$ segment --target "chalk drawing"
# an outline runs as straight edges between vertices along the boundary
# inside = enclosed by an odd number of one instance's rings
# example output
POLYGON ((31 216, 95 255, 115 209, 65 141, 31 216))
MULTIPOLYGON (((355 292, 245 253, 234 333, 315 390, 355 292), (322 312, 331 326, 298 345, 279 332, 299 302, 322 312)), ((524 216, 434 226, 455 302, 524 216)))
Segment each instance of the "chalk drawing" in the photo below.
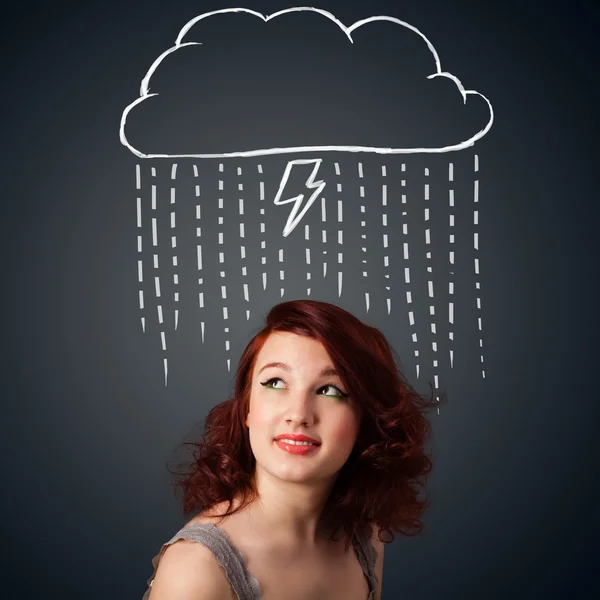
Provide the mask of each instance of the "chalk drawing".
MULTIPOLYGON (((120 142, 140 160, 135 169, 139 299, 142 331, 146 331, 149 306, 145 294, 143 240, 151 233, 154 276, 154 295, 163 353, 164 382, 167 386, 168 365, 164 311, 168 299, 161 294, 159 256, 166 251, 158 235, 157 197, 164 187, 153 163, 150 167, 145 160, 162 159, 170 168, 170 224, 174 315, 173 330, 178 330, 180 306, 178 232, 184 232, 192 222, 195 228, 198 306, 202 314, 207 302, 220 302, 227 369, 231 370, 229 308, 232 294, 244 294, 246 322, 250 319, 253 308, 261 306, 260 294, 266 292, 269 272, 279 283, 279 298, 284 298, 289 271, 297 281, 298 265, 284 262, 284 257, 299 241, 299 235, 291 235, 304 219, 304 262, 307 296, 334 277, 338 299, 349 281, 362 286, 366 313, 382 293, 387 315, 391 315, 395 289, 403 290, 409 331, 415 358, 419 358, 418 316, 429 323, 435 389, 439 389, 439 323, 448 327, 448 352, 450 368, 454 368, 457 302, 456 221, 471 199, 473 240, 472 255, 480 355, 483 364, 482 310, 479 247, 479 219, 480 155, 474 153, 468 174, 463 167, 460 177, 469 179, 472 189, 469 199, 457 180, 459 156, 487 134, 495 120, 491 102, 480 92, 465 88, 458 77, 443 70, 437 51, 427 37, 414 26, 393 16, 371 16, 345 27, 331 12, 311 7, 294 7, 266 15, 243 7, 211 11, 195 17, 182 27, 173 46, 161 53, 151 65, 141 83, 139 96, 122 111, 119 130, 120 142), (396 143, 377 146, 363 143, 294 144, 269 147, 231 148, 219 151, 165 152, 144 150, 127 135, 130 122, 144 104, 170 90, 150 91, 153 78, 160 66, 177 52, 201 45, 204 53, 212 49, 201 41, 183 41, 193 36, 196 25, 218 15, 243 14, 261 19, 265 24, 290 13, 312 13, 335 24, 351 48, 357 31, 381 22, 395 25, 398 35, 417 36, 431 56, 434 72, 422 75, 425 80, 444 79, 452 83, 466 111, 468 100, 483 101, 487 115, 479 130, 468 132, 452 143, 421 145, 396 143), (277 191, 266 189, 270 156, 302 153, 313 156, 289 159, 278 179, 277 191), (438 154, 453 152, 457 158, 444 161, 442 170, 411 168, 409 155, 438 154), (434 248, 447 238, 449 270, 434 273, 434 248), (377 170, 364 161, 348 162, 348 152, 387 156, 387 164, 379 164, 377 170), (206 269, 218 255, 220 299, 214 288, 207 288, 206 269), (415 304, 414 295, 422 292, 416 279, 425 268, 429 315, 422 315, 424 301, 415 304), (241 265, 241 290, 231 292, 227 265, 241 265), (212 177, 200 172, 198 159, 219 159, 218 172, 212 177), (445 322, 437 296, 442 282, 448 281, 448 316, 445 322), (260 253, 261 287, 252 283, 251 259, 260 253), (176 221, 176 213, 194 200, 194 219, 176 221), (216 199, 218 203, 217 222, 209 221, 202 214, 216 199), (188 168, 193 171, 193 184, 187 195, 181 173, 188 168), (448 216, 446 237, 432 221, 443 213, 448 216), (284 210, 287 218, 283 230, 273 231, 273 220, 281 215, 284 210), (320 199, 320 223, 311 220, 311 208, 320 199), (354 223, 359 233, 345 248, 344 240, 354 223), (421 192, 410 191, 406 181, 422 182, 421 192), (267 242, 274 244, 271 271, 266 268, 271 249, 267 242), (319 281, 314 280, 320 258, 323 271, 319 281), (263 157, 260 164, 235 161, 263 157), (324 162, 323 153, 335 153, 332 162, 324 162), (236 239, 231 236, 231 219, 239 232, 236 239), (252 229, 254 217, 259 219, 260 233, 252 229), (395 162, 392 155, 403 154, 402 163, 395 162), (348 253, 357 248, 350 263, 346 261, 348 253), (149 210, 150 230, 146 229, 146 211, 149 210), (215 248, 211 238, 214 231, 219 241, 215 248), (414 221, 422 207, 423 221, 414 221), (239 242, 239 260, 232 250, 239 242), (444 196, 448 202, 448 213, 444 212, 444 196), (420 227, 424 238, 416 242, 420 227), (237 198, 237 215, 231 202, 237 198), (333 216, 327 218, 327 203, 333 216), (404 279, 394 280, 403 271, 404 279)), ((200 335, 204 344, 207 325, 213 336, 218 324, 201 319, 200 335)), ((420 376, 420 362, 416 362, 416 377, 420 376)), ((253 146, 253 139, 246 139, 245 146, 253 146)))

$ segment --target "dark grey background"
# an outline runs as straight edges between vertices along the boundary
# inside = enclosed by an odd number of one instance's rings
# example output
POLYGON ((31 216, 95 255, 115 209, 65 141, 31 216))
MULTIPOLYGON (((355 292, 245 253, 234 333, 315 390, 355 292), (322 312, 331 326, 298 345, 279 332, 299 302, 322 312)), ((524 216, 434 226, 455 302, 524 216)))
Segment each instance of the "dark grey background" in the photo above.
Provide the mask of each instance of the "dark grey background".
MULTIPOLYGON (((130 1, 121 3, 18 4, 5 13, 2 24, 3 205, 2 234, 4 273, 2 466, 2 597, 16 600, 43 597, 136 599, 143 595, 153 556, 184 522, 165 468, 182 439, 198 426, 211 406, 229 397, 233 379, 215 345, 199 344, 198 314, 183 308, 177 335, 171 335, 169 386, 164 387, 161 349, 156 337, 141 333, 138 300, 135 207, 135 159, 118 141, 121 110, 139 94, 139 84, 152 60, 172 44, 181 27, 196 14, 236 4, 130 1)), ((593 436, 597 422, 595 372, 597 320, 596 180, 597 151, 593 143, 598 99, 595 29, 590 4, 430 2, 319 2, 345 24, 376 14, 395 16, 418 27, 433 42, 446 69, 491 99, 497 117, 493 129, 475 150, 481 158, 480 248, 486 379, 481 378, 471 321, 463 320, 460 365, 444 374, 449 401, 439 414, 433 412, 435 470, 428 486, 434 506, 425 517, 423 534, 412 539, 399 536, 386 550, 383 597, 419 600, 438 598, 588 598, 599 590, 592 577, 598 528, 597 461, 593 436)), ((422 392, 429 393, 428 378, 415 379, 405 311, 399 310, 386 320, 381 309, 365 315, 357 292, 339 303, 384 330, 406 364, 408 378, 422 392)), ((239 320, 230 357, 235 359, 276 297, 263 297, 249 322, 239 320)), ((294 5, 259 1, 247 6, 267 14, 294 5)))

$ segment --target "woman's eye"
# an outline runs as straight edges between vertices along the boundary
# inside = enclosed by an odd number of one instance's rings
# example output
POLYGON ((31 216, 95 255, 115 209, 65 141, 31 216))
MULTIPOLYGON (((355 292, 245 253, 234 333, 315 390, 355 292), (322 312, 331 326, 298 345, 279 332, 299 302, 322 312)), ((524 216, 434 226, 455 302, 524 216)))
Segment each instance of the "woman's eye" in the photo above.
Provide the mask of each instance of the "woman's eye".
MULTIPOLYGON (((324 395, 333 397, 337 397, 346 398, 348 395, 335 386, 328 384, 329 385, 321 386, 320 390, 328 389, 329 388, 335 392, 335 393, 324 394, 324 395)), ((275 389, 282 389, 284 388, 275 387, 272 382, 282 382, 281 378, 272 378, 264 382, 261 382, 261 385, 268 388, 275 389)))
MULTIPOLYGON (((266 387, 274 387, 271 383, 271 382, 278 381, 282 381, 281 379, 277 378, 272 378, 267 381, 261 384, 266 387)), ((273 388, 276 389, 281 389, 279 388, 273 388)))
POLYGON ((344 397, 348 396, 345 394, 340 390, 334 386, 330 385, 326 385, 321 388, 321 389, 325 389, 329 388, 335 392, 337 393, 329 394, 324 394, 326 395, 340 397, 344 397))

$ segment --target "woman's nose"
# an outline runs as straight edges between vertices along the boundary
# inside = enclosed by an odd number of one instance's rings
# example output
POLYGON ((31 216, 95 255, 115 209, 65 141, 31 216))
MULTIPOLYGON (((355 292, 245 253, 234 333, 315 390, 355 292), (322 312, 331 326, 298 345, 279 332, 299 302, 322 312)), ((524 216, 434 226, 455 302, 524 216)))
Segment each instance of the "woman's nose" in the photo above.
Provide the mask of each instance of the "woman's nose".
POLYGON ((315 407, 316 409, 315 396, 312 392, 299 391, 291 394, 288 398, 289 402, 286 415, 286 420, 301 424, 305 423, 310 424, 315 421, 316 418, 315 407))

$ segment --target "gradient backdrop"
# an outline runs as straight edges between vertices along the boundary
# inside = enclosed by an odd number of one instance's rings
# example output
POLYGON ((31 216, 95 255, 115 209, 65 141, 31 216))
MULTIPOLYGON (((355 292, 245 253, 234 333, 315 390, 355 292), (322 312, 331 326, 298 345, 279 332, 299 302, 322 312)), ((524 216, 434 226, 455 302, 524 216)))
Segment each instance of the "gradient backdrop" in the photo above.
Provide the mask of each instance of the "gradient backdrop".
MULTIPOLYGON (((443 68, 491 100, 496 118, 490 132, 473 147, 454 153, 408 156, 330 153, 220 160, 138 159, 119 142, 122 110, 138 96, 142 77, 191 17, 237 3, 127 1, 119 3, 22 3, 7 9, 2 20, 3 243, 2 448, 2 599, 140 599, 152 570, 151 559, 185 521, 171 489, 166 465, 176 465, 178 444, 199 434, 209 408, 231 396, 236 361, 273 303, 303 296, 337 303, 383 331, 399 353, 409 381, 425 395, 436 377, 449 399, 440 411, 432 411, 434 471, 427 486, 433 505, 417 538, 398 537, 385 551, 384 600, 588 598, 599 592, 592 559, 599 533, 594 362, 597 352, 596 144, 597 60, 590 3, 405 1, 319 2, 346 25, 375 14, 390 15, 419 28, 435 46, 443 68), (292 158, 321 158, 328 219, 322 218, 321 197, 289 236, 281 236, 290 208, 272 203, 287 161, 292 158), (202 204, 204 274, 198 274, 196 205, 202 204), (448 190, 456 191, 455 230, 449 230, 448 190), (344 198, 344 245, 338 244, 338 202, 344 198), (424 209, 430 201, 431 248, 425 248, 424 209), (388 185, 387 230, 382 223, 382 185, 388 185), (455 233, 456 268, 448 262, 450 233, 455 233), (389 233, 389 264, 384 268, 381 238, 389 233), (152 249, 151 216, 157 216, 159 245, 152 249), (411 262, 402 264, 403 242, 411 242, 411 262), (406 291, 411 290, 415 324, 409 322, 406 291), (475 180, 479 195, 477 224, 473 222, 475 180), (162 279, 162 299, 156 298, 154 275, 162 279), (142 227, 138 227, 136 197, 141 197, 142 227), (455 319, 448 323, 448 302, 454 300, 455 319), (157 211, 151 209, 152 184, 157 191, 157 211), (285 296, 280 296, 280 270, 284 270, 285 296), (428 295, 428 279, 435 283, 435 300, 428 295), (338 298, 338 272, 343 272, 343 292, 338 298), (343 269, 338 269, 337 252, 344 251, 343 269), (403 277, 408 264, 411 270, 410 288, 403 277), (398 200, 407 194, 407 216, 398 200), (366 231, 368 252, 358 242, 366 231), (216 259, 226 249, 224 267, 216 259), (401 221, 410 225, 402 239, 401 221), (168 220, 175 209, 177 228, 168 220)), ((330 22, 290 19, 266 36, 260 20, 238 19, 201 31, 208 52, 176 56, 150 90, 174 92, 131 116, 128 132, 144 152, 203 152, 310 143, 340 143, 444 145, 485 126, 485 104, 470 101, 468 112, 457 104, 456 90, 440 81, 423 87, 423 76, 433 72, 431 56, 409 36, 400 41, 365 30, 352 48, 330 22)), ((267 14, 295 5, 257 0, 243 6, 267 14)), ((310 167, 290 175, 291 196, 302 192, 310 167)))

